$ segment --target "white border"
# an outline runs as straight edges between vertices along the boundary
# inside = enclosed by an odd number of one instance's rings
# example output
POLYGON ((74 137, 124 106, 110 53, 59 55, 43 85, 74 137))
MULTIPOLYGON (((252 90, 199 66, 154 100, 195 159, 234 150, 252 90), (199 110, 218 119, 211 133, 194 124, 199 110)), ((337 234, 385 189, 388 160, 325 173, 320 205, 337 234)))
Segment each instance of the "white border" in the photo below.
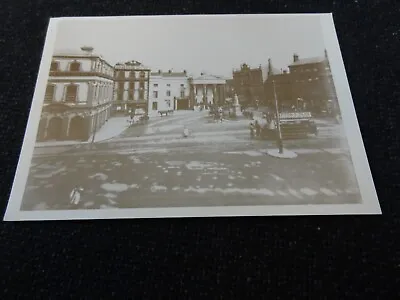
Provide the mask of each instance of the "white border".
MULTIPOLYGON (((28 176, 38 128, 48 75, 48 71, 50 66, 57 32, 57 23, 63 19, 72 20, 76 18, 62 18, 50 19, 36 86, 19 161, 5 216, 3 221, 47 220, 100 219, 153 218, 198 217, 248 216, 299 215, 332 215, 382 214, 363 143, 340 49, 334 25, 332 14, 319 14, 325 46, 329 54, 331 69, 338 97, 347 139, 349 145, 353 163, 363 202, 359 204, 315 205, 285 205, 243 206, 159 208, 110 209, 88 210, 40 211, 20 211, 23 196, 28 176)), ((172 17, 213 17, 234 16, 236 15, 185 15, 172 17)), ((156 16, 143 16, 127 17, 100 17, 107 19, 155 17, 156 16)), ((317 14, 288 14, 295 17, 315 15, 317 14)), ((87 17, 88 22, 99 17, 87 17)), ((267 16, 282 17, 281 13, 267 16)), ((260 15, 246 15, 252 17, 265 15, 260 15)))

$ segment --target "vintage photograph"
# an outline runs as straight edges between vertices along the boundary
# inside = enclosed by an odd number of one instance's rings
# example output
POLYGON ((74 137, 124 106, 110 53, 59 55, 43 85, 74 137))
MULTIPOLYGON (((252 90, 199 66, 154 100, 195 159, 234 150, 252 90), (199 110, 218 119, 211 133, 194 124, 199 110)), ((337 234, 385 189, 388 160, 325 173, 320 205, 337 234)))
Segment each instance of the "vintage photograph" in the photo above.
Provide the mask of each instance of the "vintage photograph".
POLYGON ((63 18, 51 20, 20 160, 5 220, 12 220, 239 215, 381 213, 361 138, 331 15, 327 14, 293 15, 242 15, 63 18))

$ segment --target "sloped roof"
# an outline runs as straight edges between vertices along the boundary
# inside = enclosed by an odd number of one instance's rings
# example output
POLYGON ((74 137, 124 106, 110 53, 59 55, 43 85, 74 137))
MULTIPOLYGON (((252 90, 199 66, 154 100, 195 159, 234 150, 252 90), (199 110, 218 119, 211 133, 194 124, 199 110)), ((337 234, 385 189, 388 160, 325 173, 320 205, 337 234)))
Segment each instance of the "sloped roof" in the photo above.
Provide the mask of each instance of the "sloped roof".
POLYGON ((325 57, 313 57, 309 58, 299 59, 298 61, 294 62, 288 66, 294 66, 310 64, 320 63, 325 61, 325 57))

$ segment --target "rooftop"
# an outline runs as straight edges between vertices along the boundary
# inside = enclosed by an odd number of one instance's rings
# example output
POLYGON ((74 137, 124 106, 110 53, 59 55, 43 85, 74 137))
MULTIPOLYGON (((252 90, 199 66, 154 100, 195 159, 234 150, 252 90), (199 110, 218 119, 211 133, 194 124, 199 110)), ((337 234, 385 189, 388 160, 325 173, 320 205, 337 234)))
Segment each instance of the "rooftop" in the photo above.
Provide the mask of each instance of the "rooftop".
POLYGON ((294 62, 288 66, 294 66, 310 64, 320 63, 325 61, 325 57, 310 57, 312 58, 308 58, 300 59, 295 62, 294 62))

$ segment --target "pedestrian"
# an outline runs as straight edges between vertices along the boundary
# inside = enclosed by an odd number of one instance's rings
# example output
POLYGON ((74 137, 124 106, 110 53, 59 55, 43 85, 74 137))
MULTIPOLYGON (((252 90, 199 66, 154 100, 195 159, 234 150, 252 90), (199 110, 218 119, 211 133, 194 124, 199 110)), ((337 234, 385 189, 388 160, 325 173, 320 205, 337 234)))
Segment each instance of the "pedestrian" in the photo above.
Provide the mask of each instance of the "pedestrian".
POLYGON ((75 206, 79 204, 81 199, 81 194, 84 190, 81 186, 77 186, 73 188, 70 194, 70 204, 76 205, 75 206))
POLYGON ((186 138, 189 136, 189 129, 185 126, 183 130, 183 137, 186 138))
POLYGON ((261 128, 261 127, 259 123, 257 119, 255 122, 255 127, 256 137, 259 137, 260 136, 261 128))
POLYGON ((250 136, 252 140, 254 137, 254 125, 251 121, 249 128, 250 128, 250 136))

